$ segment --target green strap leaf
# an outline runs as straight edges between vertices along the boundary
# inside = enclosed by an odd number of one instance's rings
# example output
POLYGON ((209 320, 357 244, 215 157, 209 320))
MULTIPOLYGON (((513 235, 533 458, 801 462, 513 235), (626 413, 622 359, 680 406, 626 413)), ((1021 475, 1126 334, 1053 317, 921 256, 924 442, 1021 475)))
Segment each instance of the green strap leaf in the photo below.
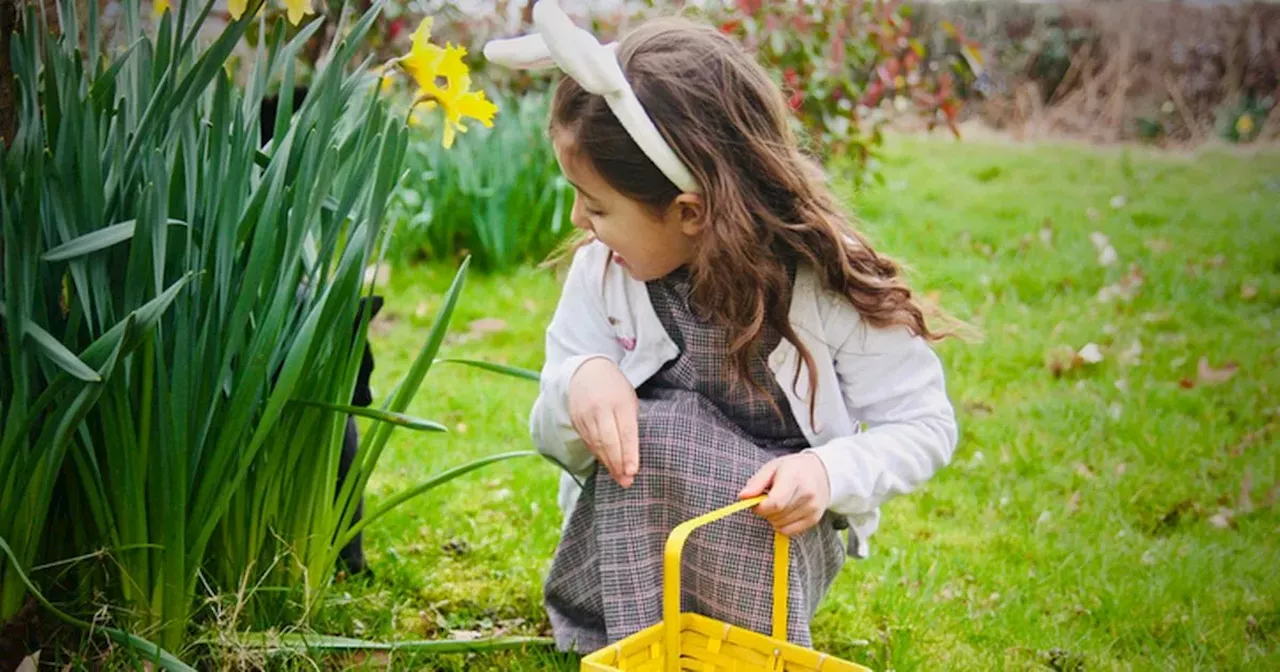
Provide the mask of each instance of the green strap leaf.
POLYGON ((459 364, 536 382, 540 382, 540 374, 535 371, 523 368, 475 360, 460 358, 441 358, 436 360, 437 363, 450 363, 459 364))
MULTIPOLYGON (((55 247, 41 256, 43 260, 52 262, 61 261, 85 255, 108 248, 132 238, 136 227, 136 220, 130 220, 100 229, 76 238, 55 247)), ((186 222, 175 219, 168 219, 167 224, 186 226, 186 222)))
POLYGON ((412 417, 406 414, 350 405, 344 405, 312 400, 292 399, 291 403, 369 418, 407 428, 425 431, 446 432, 448 428, 436 422, 412 417))
POLYGON ((446 471, 427 481, 394 496, 373 512, 366 515, 361 521, 350 528, 333 547, 335 553, 349 542, 368 525, 406 501, 468 473, 490 464, 511 459, 527 457, 536 457, 540 455, 537 451, 515 451, 481 458, 446 471))
POLYGON ((505 637, 470 640, 415 640, 392 642, 381 642, 345 637, 295 632, 283 634, 261 633, 246 633, 235 637, 236 646, 267 651, 289 651, 297 653, 336 651, 409 651, 442 654, 484 652, 539 646, 554 645, 554 639, 542 637, 505 637))
MULTIPOLYGON (((25 336, 30 337, 51 360, 74 377, 87 382, 102 382, 99 374, 81 360, 54 337, 38 325, 26 320, 23 324, 23 329, 25 336)), ((0 318, 6 317, 7 313, 5 303, 0 300, 0 318)))

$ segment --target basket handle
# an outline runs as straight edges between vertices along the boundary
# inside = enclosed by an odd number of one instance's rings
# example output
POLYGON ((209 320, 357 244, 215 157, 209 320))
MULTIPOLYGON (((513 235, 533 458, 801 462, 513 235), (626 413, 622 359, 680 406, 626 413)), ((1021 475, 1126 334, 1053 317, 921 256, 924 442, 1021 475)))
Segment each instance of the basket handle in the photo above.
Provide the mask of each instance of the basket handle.
MULTIPOLYGON (((664 587, 663 608, 666 666, 666 670, 678 670, 680 654, 681 560, 683 549, 688 538, 694 530, 738 512, 755 507, 765 500, 766 496, 759 496, 738 502, 687 521, 674 528, 667 540, 664 553, 664 587)), ((780 534, 775 534, 774 553, 772 620, 772 638, 783 641, 787 640, 787 610, 789 579, 789 558, 790 538, 780 534)))

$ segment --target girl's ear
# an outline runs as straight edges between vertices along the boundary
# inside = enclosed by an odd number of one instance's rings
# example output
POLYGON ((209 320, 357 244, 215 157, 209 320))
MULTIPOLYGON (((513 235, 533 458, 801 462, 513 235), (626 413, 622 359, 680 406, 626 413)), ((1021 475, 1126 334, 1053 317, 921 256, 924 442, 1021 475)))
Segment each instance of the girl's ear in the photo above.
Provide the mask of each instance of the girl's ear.
POLYGON ((705 208, 700 194, 682 193, 675 200, 668 211, 668 217, 679 225, 684 234, 691 237, 698 235, 705 226, 705 208))

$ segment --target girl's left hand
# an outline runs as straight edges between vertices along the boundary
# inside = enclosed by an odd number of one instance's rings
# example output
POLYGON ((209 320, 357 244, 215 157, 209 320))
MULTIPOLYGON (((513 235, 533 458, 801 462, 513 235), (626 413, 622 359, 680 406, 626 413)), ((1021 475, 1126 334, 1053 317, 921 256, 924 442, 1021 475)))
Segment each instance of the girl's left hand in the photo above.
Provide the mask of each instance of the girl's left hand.
POLYGON ((788 536, 797 536, 818 524, 826 511, 830 498, 830 486, 825 466, 817 455, 810 453, 800 453, 772 460, 764 465, 747 483, 739 495, 740 499, 746 499, 768 493, 767 499, 756 507, 753 512, 768 520, 778 533, 788 536))

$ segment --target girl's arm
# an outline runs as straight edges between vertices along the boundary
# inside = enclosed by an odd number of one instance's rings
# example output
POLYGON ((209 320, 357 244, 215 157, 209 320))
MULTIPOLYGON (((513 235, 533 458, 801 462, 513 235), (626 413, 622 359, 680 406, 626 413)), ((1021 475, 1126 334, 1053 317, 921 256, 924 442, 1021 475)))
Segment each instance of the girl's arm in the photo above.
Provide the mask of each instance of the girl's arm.
POLYGON ((845 515, 867 514, 895 495, 912 491, 950 461, 958 436, 954 411, 946 393, 943 370, 939 358, 923 339, 910 334, 905 328, 876 328, 867 324, 846 301, 840 300, 833 310, 853 313, 846 319, 842 313, 838 322, 856 325, 832 352, 844 402, 854 421, 864 422, 866 430, 853 436, 841 437, 809 450, 819 456, 827 470, 831 491, 830 511, 845 515))
POLYGON ((530 431, 538 450, 579 477, 588 475, 595 459, 583 440, 574 429, 569 412, 568 393, 572 377, 585 362, 596 357, 604 357, 616 363, 621 361, 623 350, 620 344, 615 340, 604 310, 599 271, 603 268, 599 254, 593 254, 593 248, 601 244, 593 243, 578 250, 575 254, 556 311, 546 332, 546 353, 540 381, 540 392, 531 412, 530 431))

